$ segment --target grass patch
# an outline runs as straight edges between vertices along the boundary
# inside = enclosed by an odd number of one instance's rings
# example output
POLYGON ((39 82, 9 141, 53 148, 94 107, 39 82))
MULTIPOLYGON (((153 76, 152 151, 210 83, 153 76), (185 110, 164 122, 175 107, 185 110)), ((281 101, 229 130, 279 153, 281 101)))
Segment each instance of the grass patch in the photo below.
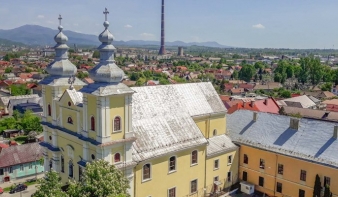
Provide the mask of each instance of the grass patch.
POLYGON ((18 143, 22 144, 26 142, 28 138, 27 136, 19 136, 13 139, 18 143))

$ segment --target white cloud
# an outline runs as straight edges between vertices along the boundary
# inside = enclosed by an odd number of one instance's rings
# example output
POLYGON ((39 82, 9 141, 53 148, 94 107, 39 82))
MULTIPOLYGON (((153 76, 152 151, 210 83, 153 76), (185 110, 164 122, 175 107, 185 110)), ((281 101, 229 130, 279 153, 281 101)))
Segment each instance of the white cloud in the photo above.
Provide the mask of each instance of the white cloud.
POLYGON ((49 24, 55 24, 55 22, 50 20, 45 21, 49 24))
POLYGON ((73 26, 79 26, 79 24, 78 23, 74 23, 73 26))
POLYGON ((128 24, 123 27, 127 28, 132 28, 132 26, 128 24))
POLYGON ((258 29, 264 29, 266 27, 264 26, 263 25, 259 23, 259 24, 254 25, 251 27, 258 29))
POLYGON ((143 37, 154 37, 154 34, 147 33, 146 33, 139 34, 143 37))
POLYGON ((43 15, 39 15, 36 17, 42 19, 46 16, 43 15))

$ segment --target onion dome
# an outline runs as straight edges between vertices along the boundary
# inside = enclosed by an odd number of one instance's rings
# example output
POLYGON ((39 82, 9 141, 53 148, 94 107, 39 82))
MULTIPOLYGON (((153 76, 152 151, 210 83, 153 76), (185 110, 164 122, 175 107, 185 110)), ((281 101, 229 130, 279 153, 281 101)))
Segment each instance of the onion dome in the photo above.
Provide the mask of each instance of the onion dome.
POLYGON ((59 32, 54 38, 55 42, 58 43, 54 46, 55 52, 55 57, 53 62, 48 65, 46 69, 49 74, 53 76, 61 76, 68 77, 76 74, 77 70, 76 66, 69 61, 68 58, 68 51, 69 47, 66 44, 68 40, 67 36, 63 34, 62 29, 63 31, 63 27, 61 25, 61 21, 62 19, 60 14, 59 16, 59 25, 58 30, 59 28, 59 32))
POLYGON ((125 74, 122 69, 119 68, 115 63, 114 57, 114 53, 115 47, 111 44, 114 39, 114 37, 110 31, 108 30, 109 24, 107 20, 107 14, 109 14, 107 7, 104 12, 106 21, 103 24, 105 28, 105 30, 99 35, 99 39, 102 43, 98 48, 100 52, 100 62, 92 69, 89 72, 90 77, 96 82, 101 83, 117 83, 121 82, 125 75, 125 74))

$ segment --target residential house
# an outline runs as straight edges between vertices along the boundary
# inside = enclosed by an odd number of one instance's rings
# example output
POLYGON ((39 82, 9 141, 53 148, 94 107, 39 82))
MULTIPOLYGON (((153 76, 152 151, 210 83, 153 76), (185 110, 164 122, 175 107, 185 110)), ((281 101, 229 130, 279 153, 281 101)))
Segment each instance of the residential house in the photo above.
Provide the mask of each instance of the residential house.
POLYGON ((337 96, 338 96, 338 85, 334 86, 333 85, 331 92, 337 96))
POLYGON ((44 167, 40 160, 43 156, 43 148, 37 143, 28 143, 28 144, 13 146, 3 149, 0 153, 0 181, 6 182, 42 173, 44 172, 44 167))
POLYGON ((3 130, 3 138, 10 138, 22 135, 23 134, 23 130, 17 129, 7 129, 3 130))
POLYGON ((322 120, 337 122, 338 122, 338 112, 329 111, 313 109, 301 108, 295 107, 283 106, 283 111, 285 115, 294 116, 298 116, 306 118, 322 120))
POLYGON ((242 102, 238 102, 229 108, 227 108, 228 110, 228 114, 231 114, 238 110, 242 109, 254 111, 265 112, 271 113, 278 114, 280 108, 277 103, 273 98, 266 98, 268 99, 256 100, 252 99, 249 101, 242 100, 242 102))
POLYGON ((32 110, 32 112, 38 115, 41 115, 42 109, 42 105, 43 105, 41 97, 33 97, 29 98, 23 97, 19 98, 17 97, 15 98, 10 98, 7 106, 8 112, 9 115, 12 116, 14 111, 17 110, 22 113, 23 113, 27 110, 32 110))
POLYGON ((295 97, 282 100, 277 101, 277 102, 280 107, 283 106, 290 106, 294 107, 307 108, 316 109, 316 103, 311 100, 308 96, 304 95, 296 97, 295 97))
POLYGON ((327 111, 331 111, 338 112, 338 99, 334 99, 330 100, 326 100, 322 102, 322 103, 326 105, 326 109, 327 111))
POLYGON ((0 97, 0 108, 4 109, 4 114, 8 114, 9 113, 8 108, 9 99, 10 100, 23 99, 38 98, 40 97, 36 94, 31 94, 33 95, 26 95, 14 96, 0 97))
POLYGON ((316 176, 318 173, 321 183, 321 188, 328 184, 334 196, 338 196, 338 155, 336 153, 338 149, 338 127, 336 123, 305 118, 297 118, 274 114, 244 110, 239 110, 231 114, 227 115, 227 132, 233 142, 240 146, 239 163, 239 172, 240 180, 253 184, 256 190, 269 196, 275 196, 279 197, 286 196, 312 197, 316 176))
POLYGON ((269 91, 273 91, 273 89, 279 88, 283 87, 282 84, 275 82, 266 82, 268 83, 260 84, 256 84, 254 88, 254 90, 260 90, 269 91))

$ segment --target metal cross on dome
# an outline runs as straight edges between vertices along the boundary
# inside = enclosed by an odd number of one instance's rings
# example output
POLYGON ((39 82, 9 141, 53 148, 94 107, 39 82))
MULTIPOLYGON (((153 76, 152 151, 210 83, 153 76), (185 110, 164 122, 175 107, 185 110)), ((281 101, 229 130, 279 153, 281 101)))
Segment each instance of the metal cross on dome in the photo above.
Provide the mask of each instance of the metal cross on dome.
POLYGON ((59 15, 58 20, 59 20, 59 24, 61 27, 61 22, 62 18, 60 14, 59 15))
POLYGON ((105 15, 105 21, 107 21, 107 16, 109 13, 109 12, 107 8, 104 9, 106 10, 102 13, 105 15))

